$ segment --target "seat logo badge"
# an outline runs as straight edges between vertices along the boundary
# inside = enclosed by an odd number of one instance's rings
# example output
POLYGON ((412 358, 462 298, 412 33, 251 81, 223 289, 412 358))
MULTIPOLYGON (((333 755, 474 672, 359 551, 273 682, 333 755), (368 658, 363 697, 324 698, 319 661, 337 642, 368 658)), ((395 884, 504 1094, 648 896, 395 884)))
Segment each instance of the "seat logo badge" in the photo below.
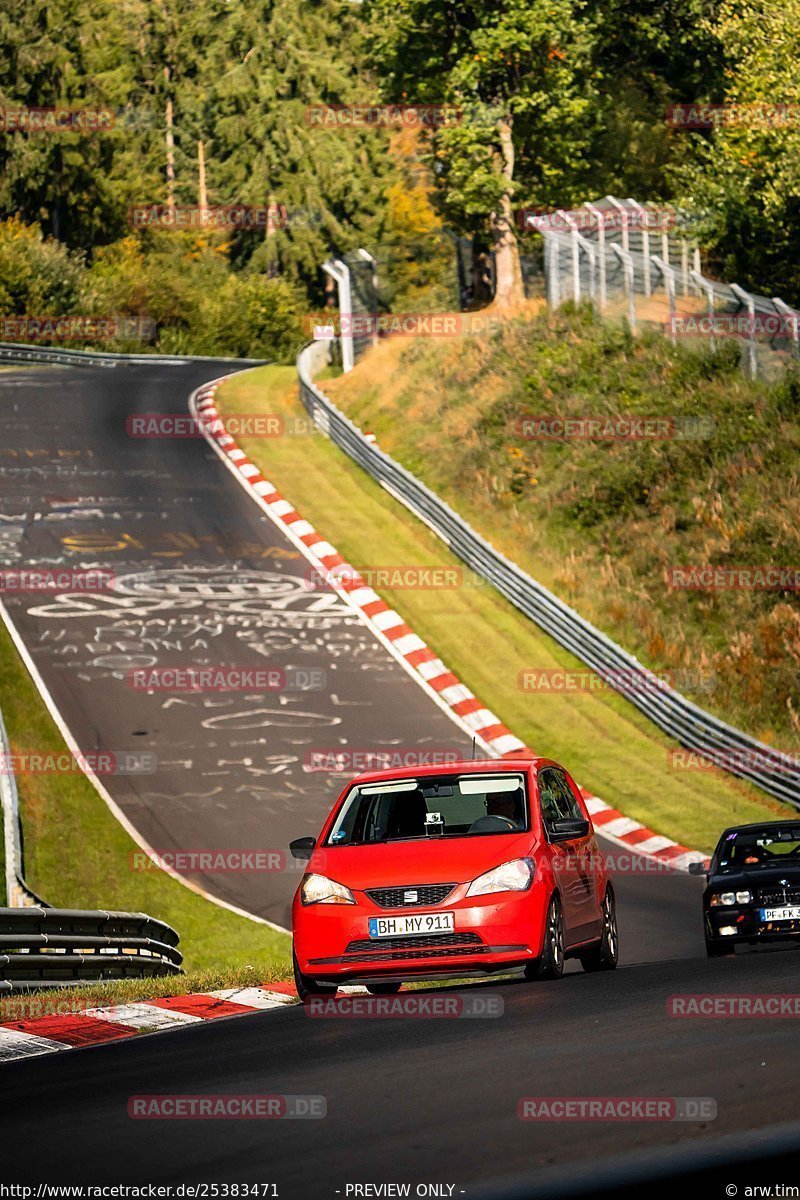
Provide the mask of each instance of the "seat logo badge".
POLYGON ((404 892, 403 901, 404 899, 404 904, 416 904, 418 901, 418 892, 415 890, 408 890, 404 892))

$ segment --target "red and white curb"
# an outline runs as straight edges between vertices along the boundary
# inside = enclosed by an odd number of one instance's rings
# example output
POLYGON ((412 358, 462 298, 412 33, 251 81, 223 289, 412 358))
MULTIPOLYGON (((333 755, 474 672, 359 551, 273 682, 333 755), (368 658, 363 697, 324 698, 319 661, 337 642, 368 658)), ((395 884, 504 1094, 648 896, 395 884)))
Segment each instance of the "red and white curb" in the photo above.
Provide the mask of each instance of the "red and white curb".
MULTIPOLYGON (((294 1003, 297 997, 293 985, 280 983, 268 986, 218 990, 205 994, 174 996, 24 1019, 0 1023, 0 1063, 70 1049, 124 1039, 146 1033, 164 1032, 177 1027, 285 1007, 294 1003)), ((48 999, 39 992, 35 1000, 46 1009, 48 999)))
MULTIPOLYGON (((294 982, 282 981, 263 986, 216 990, 208 993, 173 996, 56 1014, 0 1023, 0 1063, 43 1055, 57 1051, 80 1048, 142 1035, 165 1032, 183 1026, 295 1006, 298 1000, 294 982)), ((340 994, 368 994, 365 986, 347 985, 339 988, 340 994)), ((35 1002, 46 1008, 48 999, 39 992, 35 1002)), ((66 1007, 70 1001, 60 1002, 66 1007)))
MULTIPOLYGON (((514 735, 491 710, 487 709, 412 629, 364 580, 324 537, 315 530, 265 477, 229 433, 215 403, 215 393, 227 376, 202 385, 189 399, 190 410, 210 444, 240 483, 338 593, 356 609, 375 635, 426 691, 476 741, 492 756, 511 758, 533 757, 535 753, 514 735)), ((583 795, 596 828, 611 841, 635 853, 651 857, 678 870, 687 870, 689 862, 706 861, 707 857, 643 826, 582 789, 583 795)))

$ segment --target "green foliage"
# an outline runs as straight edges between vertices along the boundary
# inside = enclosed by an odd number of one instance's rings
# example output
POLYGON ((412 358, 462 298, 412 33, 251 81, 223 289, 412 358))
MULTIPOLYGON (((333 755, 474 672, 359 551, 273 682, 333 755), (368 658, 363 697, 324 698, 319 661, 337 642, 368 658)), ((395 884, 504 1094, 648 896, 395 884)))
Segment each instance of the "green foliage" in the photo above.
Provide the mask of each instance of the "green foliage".
POLYGON ((709 134, 682 135, 693 143, 694 154, 677 174, 677 185, 702 218, 701 236, 720 275, 743 286, 800 304, 800 129, 797 118, 800 91, 796 65, 800 54, 800 3, 796 0, 777 6, 762 0, 722 0, 714 16, 705 23, 706 32, 717 40, 725 63, 724 101, 747 108, 751 105, 787 106, 789 118, 770 127, 764 121, 721 124, 709 134))
POLYGON ((590 103, 594 93, 589 67, 594 32, 579 0, 554 0, 546 6, 517 0, 446 3, 442 0, 370 0, 365 6, 375 32, 373 53, 382 76, 385 93, 391 100, 448 104, 463 115, 434 132, 431 156, 443 210, 453 227, 466 232, 482 228, 509 188, 504 173, 499 124, 510 120, 517 163, 512 193, 520 204, 561 204, 570 197, 588 144, 590 103))
POLYGON ((27 226, 18 220, 8 220, 0 224, 0 314, 5 315, 34 314, 40 316, 59 315, 79 311, 77 307, 83 270, 83 259, 52 238, 45 238, 38 225, 27 226))

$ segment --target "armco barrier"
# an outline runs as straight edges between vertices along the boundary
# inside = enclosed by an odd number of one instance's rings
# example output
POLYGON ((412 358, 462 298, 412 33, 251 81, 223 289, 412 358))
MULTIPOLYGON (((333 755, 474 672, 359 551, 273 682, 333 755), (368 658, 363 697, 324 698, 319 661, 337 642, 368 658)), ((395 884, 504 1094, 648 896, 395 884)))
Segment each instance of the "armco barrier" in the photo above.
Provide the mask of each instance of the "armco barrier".
POLYGON ((267 360, 255 359, 233 359, 226 356, 196 356, 180 354, 170 355, 82 351, 57 348, 47 348, 22 344, 0 343, 0 362, 27 364, 114 368, 121 363, 147 363, 165 365, 181 365, 188 362, 230 362, 247 366, 266 365, 267 360))
MULTIPOLYGON (((23 872, 22 840, 16 779, 12 770, 0 771, 0 800, 4 838, 5 876, 5 901, 12 906, 39 905, 44 903, 25 883, 23 872)), ((11 762, 11 753, 3 718, 0 711, 0 751, 4 763, 11 762)))
POLYGON ((299 353, 297 364, 302 402, 315 424, 390 493, 436 533, 461 560, 490 583, 516 607, 626 697, 668 735, 687 748, 707 756, 719 755, 730 773, 749 780, 782 801, 800 809, 800 770, 789 756, 785 756, 707 712, 667 686, 637 660, 497 550, 434 493, 382 450, 367 440, 357 426, 341 413, 313 382, 313 370, 318 358, 317 348, 312 344, 299 353))
POLYGON ((178 935, 171 927, 144 914, 28 907, 24 908, 0 908, 0 994, 36 989, 66 987, 93 982, 180 974, 181 954, 177 949, 178 935))

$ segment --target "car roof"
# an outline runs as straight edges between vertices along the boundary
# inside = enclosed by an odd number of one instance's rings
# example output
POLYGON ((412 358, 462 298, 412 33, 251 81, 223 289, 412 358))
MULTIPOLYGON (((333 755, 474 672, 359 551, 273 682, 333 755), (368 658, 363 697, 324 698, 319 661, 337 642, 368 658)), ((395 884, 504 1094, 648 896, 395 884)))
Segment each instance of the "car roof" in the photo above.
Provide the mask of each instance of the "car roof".
POLYGON ((522 770, 536 770, 544 766, 559 766, 555 761, 535 756, 513 758, 470 760, 465 759, 441 764, 396 767, 364 772, 354 776, 350 782, 357 783, 379 782, 385 780, 393 780, 439 776, 446 774, 487 773, 497 774, 506 773, 517 773, 522 770))
POLYGON ((789 826, 796 826, 800 827, 800 813, 795 817, 791 817, 784 820, 776 821, 767 821, 729 827, 724 830, 720 835, 719 841, 732 833, 744 833, 757 830, 783 829, 789 826))

